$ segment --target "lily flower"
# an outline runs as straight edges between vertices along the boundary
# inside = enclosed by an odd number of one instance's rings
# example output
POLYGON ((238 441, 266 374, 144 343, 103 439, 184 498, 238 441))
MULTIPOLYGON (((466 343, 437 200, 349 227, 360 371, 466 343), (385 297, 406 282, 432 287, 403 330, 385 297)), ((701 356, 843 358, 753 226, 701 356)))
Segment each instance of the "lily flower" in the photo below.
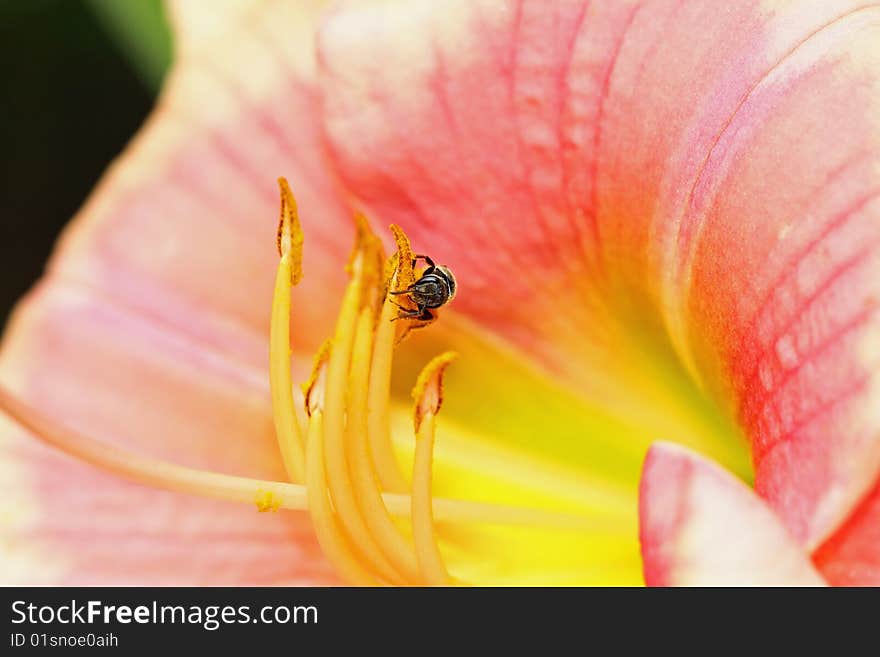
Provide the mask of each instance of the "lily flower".
POLYGON ((4 582, 184 584, 880 584, 880 87, 880 6, 850 0, 709 2, 560 0, 355 2, 222 2, 212 8, 184 0, 168 5, 176 36, 176 60, 155 112, 65 232, 42 280, 19 305, 6 331, 0 356, 2 563, 4 582), (419 272, 415 253, 429 255, 455 272, 459 292, 428 327, 396 316, 419 272))

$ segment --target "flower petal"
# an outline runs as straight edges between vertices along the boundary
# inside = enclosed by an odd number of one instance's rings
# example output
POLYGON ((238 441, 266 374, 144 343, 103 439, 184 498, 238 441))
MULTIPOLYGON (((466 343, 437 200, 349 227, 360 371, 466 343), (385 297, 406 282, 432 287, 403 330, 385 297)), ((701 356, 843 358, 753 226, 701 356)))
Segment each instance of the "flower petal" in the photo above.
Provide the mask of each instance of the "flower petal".
MULTIPOLYGON (((56 283, 42 286, 17 312, 6 339, 0 366, 4 383, 66 426, 110 444, 122 445, 136 452, 210 470, 275 479, 283 477, 272 428, 263 374, 120 308, 108 304, 77 287, 56 283)), ((216 502, 146 488, 78 463, 5 424, 0 445, 2 515, 11 521, 4 529, 2 582, 9 583, 186 585, 227 584, 325 583, 336 581, 312 536, 305 514, 258 514, 255 507, 216 502)))
POLYGON ((840 529, 813 554, 814 561, 816 565, 830 583, 840 586, 880 586, 880 518, 880 483, 874 489, 851 515, 840 529))
MULTIPOLYGON (((679 366, 652 308, 636 304, 631 293, 616 294, 600 260, 601 241, 597 238, 596 141, 607 79, 615 65, 615 52, 638 6, 623 3, 461 2, 443 3, 409 2, 347 6, 326 20, 318 40, 327 131, 341 177, 374 216, 403 225, 417 250, 449 264, 459 279, 459 291, 450 313, 462 314, 523 355, 603 414, 643 426, 642 436, 676 435, 745 475, 749 468, 742 443, 679 366)), ((637 481, 639 459, 633 459, 626 479, 637 481)))
POLYGON ((648 586, 815 585, 824 584, 805 553, 780 523, 771 510, 746 486, 716 465, 683 448, 668 443, 655 443, 646 456, 640 488, 640 532, 645 579, 648 586))
MULTIPOLYGON (((322 155, 311 43, 316 3, 287 4, 268 11, 256 4, 228 3, 192 18, 191 3, 180 3, 173 16, 183 38, 162 99, 147 125, 111 169, 63 237, 40 289, 21 304, 4 338, 0 376, 24 398, 60 422, 93 437, 172 461, 236 474, 284 478, 272 430, 267 387, 267 338, 274 265, 278 202, 274 179, 283 174, 296 181, 295 188, 307 228, 306 279, 294 294, 295 341, 307 353, 331 326, 335 303, 315 302, 342 285, 349 242, 348 213, 322 155)), ((46 554, 57 567, 50 572, 34 560, 16 561, 4 582, 184 584, 256 584, 336 581, 315 543, 307 518, 298 514, 257 514, 255 509, 194 499, 131 485, 25 442, 18 434, 3 443, 3 466, 16 475, 3 488, 13 490, 27 518, 5 536, 4 546, 20 554, 46 554)))
POLYGON ((402 225, 417 246, 450 265, 461 280, 454 307, 558 370, 594 382, 615 364, 607 349, 614 339, 605 309, 596 295, 594 274, 585 265, 585 250, 595 256, 596 241, 588 226, 595 211, 590 196, 593 157, 592 140, 601 81, 610 65, 609 54, 633 11, 618 3, 586 12, 586 3, 519 3, 473 2, 460 0, 439 6, 425 1, 346 6, 324 24, 319 43, 327 132, 342 179, 375 216, 402 225), (572 350, 584 358, 572 360, 572 350))
POLYGON ((666 435, 689 436, 691 431, 670 432, 662 411, 683 406, 732 417, 751 441, 757 487, 797 538, 813 549, 834 531, 878 480, 880 472, 880 390, 877 386, 880 213, 880 8, 857 0, 737 2, 724 9, 705 3, 546 3, 523 0, 512 3, 474 2, 380 4, 340 12, 327 22, 319 39, 327 130, 342 179, 374 214, 399 224, 457 272, 461 290, 454 307, 515 346, 585 396, 622 415, 637 411, 666 435))
POLYGON ((66 233, 49 268, 62 278, 91 288, 112 302, 166 323, 168 328, 261 364, 265 359, 265 341, 275 265, 274 241, 278 218, 277 176, 285 175, 293 182, 307 235, 305 261, 306 277, 293 296, 298 329, 297 342, 305 354, 318 345, 332 324, 333 304, 313 302, 342 288, 344 277, 342 266, 353 236, 347 208, 323 156, 316 90, 313 83, 311 37, 317 17, 311 2, 288 5, 251 3, 223 21, 224 11, 205 32, 194 30, 202 21, 177 18, 185 37, 156 110, 120 160, 116 161, 66 233))
POLYGON ((752 443, 756 490, 769 502, 795 536, 812 550, 838 527, 880 478, 880 383, 877 376, 880 333, 880 139, 880 7, 851 3, 825 4, 814 14, 798 11, 791 19, 810 22, 773 48, 775 54, 731 114, 706 155, 702 172, 696 177, 678 223, 679 253, 668 263, 670 304, 681 312, 673 330, 684 354, 719 400, 726 398, 752 443))

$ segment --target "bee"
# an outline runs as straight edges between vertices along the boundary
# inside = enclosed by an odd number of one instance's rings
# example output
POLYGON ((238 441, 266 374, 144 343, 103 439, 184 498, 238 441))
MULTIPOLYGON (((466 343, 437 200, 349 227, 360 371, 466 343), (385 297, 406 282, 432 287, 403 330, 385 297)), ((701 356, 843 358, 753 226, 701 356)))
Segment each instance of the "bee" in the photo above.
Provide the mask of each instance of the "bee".
POLYGON ((407 295, 417 309, 413 310, 399 306, 401 311, 396 319, 416 319, 420 321, 431 321, 436 318, 432 310, 442 306, 453 300, 456 294, 456 280, 450 269, 444 265, 436 265, 430 257, 423 255, 416 255, 412 261, 413 267, 420 260, 424 261, 427 267, 422 273, 418 280, 404 290, 392 291, 391 295, 407 295))

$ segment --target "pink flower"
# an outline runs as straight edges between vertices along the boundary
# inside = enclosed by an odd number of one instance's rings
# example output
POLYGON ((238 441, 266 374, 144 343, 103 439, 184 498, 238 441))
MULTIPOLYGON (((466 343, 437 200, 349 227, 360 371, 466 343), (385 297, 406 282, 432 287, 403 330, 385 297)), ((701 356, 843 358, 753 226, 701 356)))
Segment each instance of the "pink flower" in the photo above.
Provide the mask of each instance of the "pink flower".
MULTIPOLYGON (((319 3, 227 2, 209 15, 194 2, 171 5, 179 47, 175 67, 152 119, 109 172, 63 238, 43 280, 20 305, 6 333, 0 363, 3 407, 36 418, 43 437, 146 481, 144 456, 191 469, 160 465, 155 483, 180 481, 188 491, 243 499, 254 481, 265 483, 257 505, 311 510, 257 514, 251 506, 145 487, 62 455, 2 421, 3 582, 191 584, 335 583, 338 572, 355 581, 517 583, 659 583, 880 584, 880 320, 880 7, 852 1, 675 2, 458 2, 347 3, 328 11, 319 3), (419 251, 451 266, 461 287, 452 307, 397 348, 390 394, 362 400, 353 380, 382 380, 380 305, 364 301, 385 283, 374 264, 380 249, 362 230, 352 276, 363 297, 342 309, 335 346, 311 404, 327 417, 310 440, 318 486, 268 483, 308 478, 306 452, 284 415, 284 285, 276 295, 272 343, 277 437, 267 368, 277 209, 276 177, 284 175, 295 190, 305 239, 302 283, 292 292, 293 381, 307 379, 310 356, 334 329, 352 235, 351 209, 360 208, 376 226, 399 224, 419 251), (434 449, 420 424, 417 449, 406 396, 423 362, 450 348, 461 354, 447 376, 434 449), (387 407, 395 448, 358 442, 335 453, 329 438, 387 407), (62 428, 125 451, 100 453, 62 428), (340 331, 350 339, 354 359, 338 356, 340 331), (195 469, 251 479, 197 478, 195 469)), ((426 374, 416 403, 433 430, 440 382, 426 374)))

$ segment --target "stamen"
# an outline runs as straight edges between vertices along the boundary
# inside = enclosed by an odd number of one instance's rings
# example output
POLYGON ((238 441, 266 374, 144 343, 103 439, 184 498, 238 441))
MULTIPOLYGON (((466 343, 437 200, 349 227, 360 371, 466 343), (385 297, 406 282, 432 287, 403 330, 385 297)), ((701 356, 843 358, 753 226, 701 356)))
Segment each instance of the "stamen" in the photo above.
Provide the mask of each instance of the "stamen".
POLYGON ((371 461, 367 439, 367 392, 373 337, 374 314, 371 308, 363 307, 358 322, 350 373, 348 408, 348 423, 346 429, 346 451, 350 458, 350 466, 356 499, 368 528, 383 551, 398 571, 412 584, 420 581, 421 577, 413 546, 403 536, 391 518, 383 502, 371 461))
POLYGON ((393 583, 401 583, 400 575, 389 563, 373 538, 358 508, 350 482, 345 455, 344 430, 346 411, 346 392, 355 328, 364 289, 365 268, 370 264, 369 244, 359 239, 352 267, 353 276, 345 292, 338 320, 328 368, 325 396, 324 437, 324 455, 331 498, 343 526, 353 543, 371 565, 374 570, 393 583))
POLYGON ((376 585, 380 582, 361 565, 331 508, 328 493, 324 458, 325 448, 323 441, 323 414, 328 365, 332 355, 331 341, 327 340, 320 348, 314 360, 313 370, 307 383, 303 387, 307 413, 310 419, 307 449, 307 484, 309 507, 318 540, 328 557, 342 575, 352 582, 376 585))
POLYGON ((205 497, 253 504, 269 494, 277 501, 279 508, 306 509, 306 495, 304 486, 216 473, 187 467, 140 455, 104 442, 87 437, 59 426, 33 408, 21 401, 9 390, 0 385, 0 409, 35 437, 75 458, 139 483, 158 488, 205 497))
MULTIPOLYGON (((279 502, 279 508, 301 511, 309 509, 305 485, 222 474, 188 467, 141 455, 83 435, 60 426, 33 407, 20 400, 13 392, 0 384, 0 410, 38 440, 79 460, 137 483, 175 492, 252 505, 258 497, 270 491, 279 502)), ((598 535, 612 535, 628 532, 630 528, 612 520, 592 518, 574 514, 540 509, 454 499, 436 498, 432 502, 436 522, 453 523, 469 523, 527 527, 591 533, 598 535)), ((382 497, 386 507, 393 516, 403 518, 411 516, 411 500, 408 494, 385 493, 382 497)))
POLYGON ((436 415, 442 405, 442 380, 446 367, 459 357, 456 353, 449 351, 441 354, 432 359, 421 371, 412 392, 414 403, 413 417, 415 431, 418 432, 423 416, 429 412, 436 415))
POLYGON ((302 482, 304 478, 304 454, 301 431, 296 416, 292 395, 291 355, 290 336, 291 288, 302 278, 302 258, 303 236, 295 200, 285 179, 278 178, 281 195, 281 216, 279 224, 277 242, 280 256, 273 297, 270 330, 270 385, 272 400, 273 418, 282 459, 289 479, 294 482, 302 482))
POLYGON ((374 576, 361 566, 333 514, 328 497, 327 485, 323 458, 324 448, 322 436, 323 432, 323 412, 318 408, 311 413, 309 423, 307 449, 307 485, 309 509, 318 542, 328 559, 342 577, 353 584, 371 586, 381 584, 374 576))
POLYGON ((395 240, 397 248, 396 252, 389 261, 385 279, 390 281, 395 278, 392 290, 396 291, 407 288, 414 283, 415 279, 413 265, 414 254, 409 239, 399 226, 392 224, 390 228, 395 240))
MULTIPOLYGON (((388 267, 392 272, 386 272, 386 280, 390 281, 389 290, 399 292, 408 288, 415 282, 415 275, 413 262, 414 256, 409 239, 399 226, 392 224, 390 229, 395 239, 397 247, 397 252, 388 263, 388 267)), ((436 320, 436 314, 433 319, 425 320, 410 317, 407 322, 398 323, 397 343, 401 343, 411 330, 424 327, 436 320)), ((417 310, 416 304, 406 295, 396 297, 403 307, 412 310, 417 310)))
POLYGON ((278 180, 281 197, 281 207, 277 238, 277 245, 279 252, 279 256, 290 255, 291 265, 291 285, 295 287, 302 278, 303 273, 302 266, 302 260, 304 236, 299 218, 297 205, 287 180, 281 176, 278 180))
POLYGON ((432 507, 432 481, 434 434, 434 413, 429 411, 423 417, 416 435, 416 448, 413 467, 413 484, 411 508, 412 525, 418 563, 424 578, 429 585, 440 586, 450 584, 450 578, 440 553, 434 526, 432 507))
POLYGON ((397 314, 397 310, 390 299, 386 297, 377 324, 369 381, 368 400, 368 441, 373 462, 383 490, 401 493, 406 491, 408 486, 392 448, 389 401, 391 384, 392 365, 396 328, 393 320, 397 314))
MULTIPOLYGON (((387 291, 403 289, 409 286, 414 280, 412 264, 412 250, 407 237, 400 228, 392 224, 391 229, 397 244, 397 252, 389 259, 385 273, 388 284, 376 331, 369 383, 368 402, 368 440, 373 462, 383 490, 402 493, 409 488, 392 449, 389 404, 393 354, 398 327, 409 322, 393 322, 399 311, 387 291)), ((401 303, 408 303, 405 297, 401 297, 401 303)))
POLYGON ((413 532, 418 562, 425 580, 432 585, 449 585, 451 581, 439 550, 435 529, 432 506, 432 482, 434 437, 435 433, 434 419, 442 404, 442 378, 444 370, 457 356, 454 352, 447 352, 433 359, 421 372, 412 393, 415 402, 414 413, 414 424, 416 435, 416 448, 413 467, 412 514, 413 532))
POLYGON ((313 365, 309 379, 301 386, 304 398, 304 403, 307 416, 311 416, 315 409, 324 409, 324 397, 326 373, 326 364, 329 360, 332 347, 332 339, 327 339, 322 344, 317 351, 313 360, 313 365))
POLYGON ((356 246, 351 255, 347 268, 350 273, 354 272, 355 261, 360 256, 363 260, 360 279, 361 295, 360 301, 361 306, 369 306, 375 314, 383 298, 385 279, 383 275, 385 264, 384 250, 381 241, 372 230, 366 217, 359 213, 355 213, 354 218, 356 230, 356 246))

